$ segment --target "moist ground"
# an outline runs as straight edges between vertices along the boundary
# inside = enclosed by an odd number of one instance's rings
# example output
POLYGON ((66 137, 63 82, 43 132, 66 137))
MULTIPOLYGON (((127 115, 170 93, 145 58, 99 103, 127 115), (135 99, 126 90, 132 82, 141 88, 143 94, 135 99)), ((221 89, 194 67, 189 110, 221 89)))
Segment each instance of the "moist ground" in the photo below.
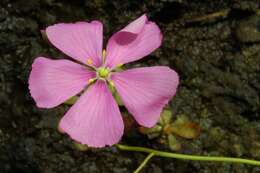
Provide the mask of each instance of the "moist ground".
MULTIPOLYGON (((170 104, 175 120, 177 116, 186 115, 191 121, 199 123, 203 130, 198 138, 191 140, 177 138, 182 145, 181 153, 208 155, 218 155, 250 158, 260 160, 260 29, 259 0, 198 0, 194 1, 182 0, 147 0, 115 1, 96 0, 92 1, 46 0, 1 0, 0 5, 0 145, 0 172, 7 173, 72 173, 105 172, 126 173, 134 170, 145 156, 140 153, 131 153, 120 151, 113 147, 83 152, 77 150, 69 138, 57 132, 57 124, 60 118, 69 107, 64 105, 54 109, 38 109, 29 94, 27 81, 33 60, 38 56, 54 57, 65 57, 61 53, 48 44, 41 36, 40 31, 49 25, 60 22, 68 22, 98 19, 104 23, 104 33, 106 42, 110 35, 137 17, 146 12, 150 19, 156 22, 160 27, 164 36, 163 45, 153 54, 142 60, 131 64, 126 67, 160 65, 166 65, 176 70, 180 75, 181 83, 176 96, 170 104)), ((183 161, 161 158, 153 158, 144 171, 158 173, 165 172, 188 173, 260 173, 260 168, 251 166, 220 163, 205 163, 190 161, 183 161)), ((168 147, 142 135, 135 129, 130 129, 123 139, 122 143, 168 150, 168 147)))

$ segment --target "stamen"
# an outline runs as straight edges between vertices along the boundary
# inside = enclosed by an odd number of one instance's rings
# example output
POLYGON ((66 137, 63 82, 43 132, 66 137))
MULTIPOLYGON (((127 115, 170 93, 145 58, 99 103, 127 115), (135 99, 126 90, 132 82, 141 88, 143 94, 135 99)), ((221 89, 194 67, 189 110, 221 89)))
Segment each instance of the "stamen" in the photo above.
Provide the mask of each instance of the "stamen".
POLYGON ((102 55, 102 60, 104 64, 105 62, 106 54, 106 50, 104 49, 103 48, 102 55))
POLYGON ((116 68, 119 68, 123 66, 123 64, 121 63, 117 65, 116 68))
POLYGON ((113 81, 109 80, 108 83, 109 81, 109 85, 112 85, 110 86, 115 87, 115 85, 113 81))
POLYGON ((88 80, 88 83, 89 85, 95 82, 96 80, 96 78, 92 78, 88 80))

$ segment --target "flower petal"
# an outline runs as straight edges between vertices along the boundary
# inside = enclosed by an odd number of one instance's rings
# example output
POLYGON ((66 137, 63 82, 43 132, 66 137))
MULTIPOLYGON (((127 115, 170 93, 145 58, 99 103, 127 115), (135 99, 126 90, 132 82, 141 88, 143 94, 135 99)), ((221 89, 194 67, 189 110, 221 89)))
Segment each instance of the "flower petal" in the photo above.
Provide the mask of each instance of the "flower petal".
POLYGON ((89 79, 95 76, 95 73, 87 70, 87 68, 68 60, 53 60, 42 57, 37 57, 34 61, 30 75, 29 80, 29 87, 31 95, 34 99, 38 107, 47 108, 55 107, 81 91, 87 84, 89 79))
POLYGON ((107 47, 107 51, 106 64, 108 67, 112 68, 120 64, 124 64, 130 62, 140 59, 149 54, 161 45, 162 39, 162 35, 159 28, 155 23, 148 21, 145 14, 128 25, 123 29, 116 33, 109 39, 107 47))
POLYGON ((81 62, 91 66, 99 67, 102 63, 102 52, 103 26, 101 22, 97 21, 93 21, 90 23, 85 22, 69 23, 62 23, 53 25, 46 28, 46 33, 48 38, 53 45, 62 51, 69 56, 81 62))
POLYGON ((86 144, 91 147, 103 147, 106 145, 110 146, 118 142, 121 138, 123 134, 123 121, 118 107, 112 95, 104 81, 98 81, 90 87, 80 98, 66 114, 62 119, 59 126, 62 129, 73 139, 83 144, 86 144))
POLYGON ((113 80, 115 87, 128 111, 133 115, 139 124, 148 127, 152 127, 159 120, 160 114, 163 108, 168 102, 171 98, 171 97, 175 95, 176 91, 179 81, 178 76, 176 72, 167 67, 159 66, 151 67, 137 68, 129 70, 123 72, 119 72, 112 75, 111 78, 113 80))
POLYGON ((141 16, 140 17, 129 24, 124 28, 120 31, 130 32, 136 34, 137 34, 141 31, 148 20, 146 15, 145 14, 141 16))

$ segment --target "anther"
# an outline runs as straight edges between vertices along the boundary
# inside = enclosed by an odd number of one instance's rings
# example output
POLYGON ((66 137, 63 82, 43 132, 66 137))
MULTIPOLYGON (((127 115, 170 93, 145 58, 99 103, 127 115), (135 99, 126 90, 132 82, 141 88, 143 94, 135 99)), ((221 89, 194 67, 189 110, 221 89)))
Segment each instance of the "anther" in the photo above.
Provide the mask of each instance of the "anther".
POLYGON ((90 58, 87 59, 87 64, 89 65, 93 65, 93 60, 90 58))

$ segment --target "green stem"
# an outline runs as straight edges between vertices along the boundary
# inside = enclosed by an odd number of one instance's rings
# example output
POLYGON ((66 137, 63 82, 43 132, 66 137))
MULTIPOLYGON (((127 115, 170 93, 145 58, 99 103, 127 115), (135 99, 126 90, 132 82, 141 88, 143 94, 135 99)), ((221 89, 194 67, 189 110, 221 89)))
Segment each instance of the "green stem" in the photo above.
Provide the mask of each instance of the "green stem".
POLYGON ((190 155, 184 154, 179 154, 161 151, 143 147, 130 146, 118 144, 116 145, 120 150, 133 151, 149 153, 153 153, 155 157, 156 156, 171 158, 186 160, 201 161, 208 161, 219 162, 238 163, 252 165, 260 166, 260 161, 246 159, 238 158, 227 157, 209 156, 190 155))
POLYGON ((154 153, 150 153, 143 161, 139 166, 134 172, 135 173, 139 173, 141 170, 147 163, 155 154, 154 153))

